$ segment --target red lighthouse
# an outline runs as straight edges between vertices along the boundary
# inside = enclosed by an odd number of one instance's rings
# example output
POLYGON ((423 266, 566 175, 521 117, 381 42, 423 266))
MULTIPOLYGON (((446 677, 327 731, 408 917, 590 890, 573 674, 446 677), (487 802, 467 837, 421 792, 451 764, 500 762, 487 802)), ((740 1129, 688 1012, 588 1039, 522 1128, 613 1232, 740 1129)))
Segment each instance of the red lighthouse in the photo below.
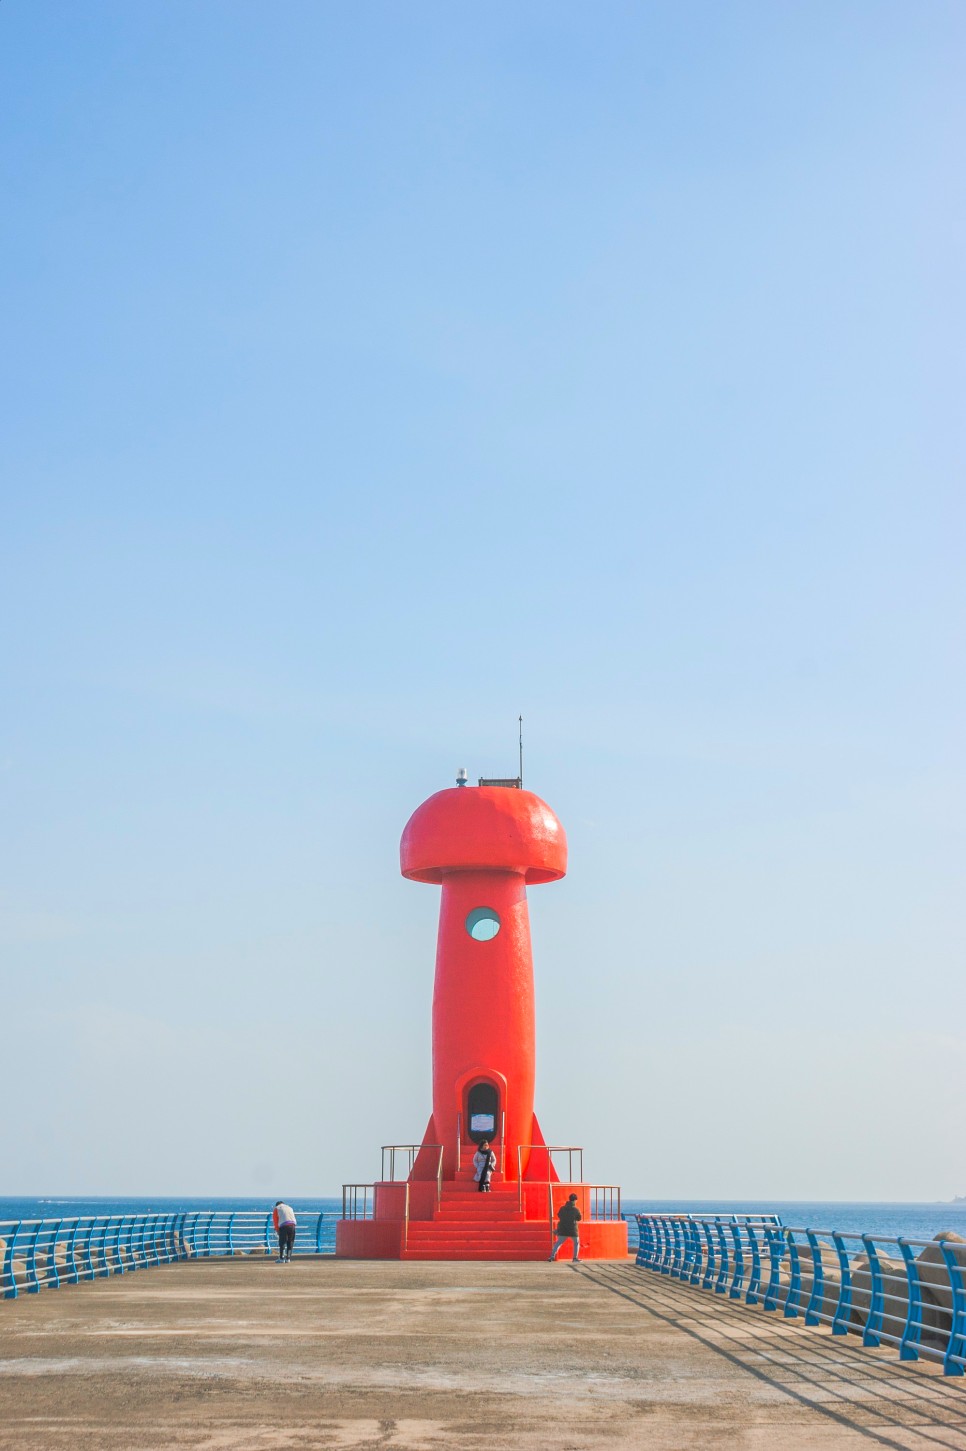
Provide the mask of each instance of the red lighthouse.
POLYGON ((547 1147, 534 1112, 535 1062, 534 982, 526 887, 561 879, 567 868, 567 837, 552 809, 514 780, 441 790, 422 804, 408 821, 399 848, 403 876, 442 887, 433 1002, 432 1113, 421 1145, 384 1147, 382 1178, 371 1186, 344 1186, 343 1218, 337 1229, 337 1253, 357 1257, 452 1258, 545 1258, 552 1219, 567 1195, 576 1191, 583 1216, 580 1239, 583 1258, 626 1255, 626 1227, 621 1218, 619 1189, 583 1182, 580 1149, 547 1147), (490 1196, 479 1196, 472 1179, 472 1154, 485 1137, 498 1157, 490 1196))
POLYGON ((486 1137, 497 1146, 504 1178, 515 1179, 520 1168, 526 1174, 533 1144, 544 1144, 534 1116, 535 1048, 534 982, 526 886, 560 879, 566 872, 567 848, 564 830, 550 807, 530 792, 497 785, 440 791, 417 809, 404 830, 400 852, 402 872, 408 879, 442 885, 433 1010, 433 1112, 424 1141, 443 1145, 443 1178, 453 1177, 462 1149, 486 1137))

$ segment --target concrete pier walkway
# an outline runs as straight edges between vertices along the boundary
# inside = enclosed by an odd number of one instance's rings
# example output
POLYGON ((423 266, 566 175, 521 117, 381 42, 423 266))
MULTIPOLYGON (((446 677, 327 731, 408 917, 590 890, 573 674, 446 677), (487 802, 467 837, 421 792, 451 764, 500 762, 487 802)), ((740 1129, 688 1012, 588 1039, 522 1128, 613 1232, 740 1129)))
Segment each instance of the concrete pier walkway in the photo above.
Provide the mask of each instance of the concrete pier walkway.
POLYGON ((966 1382, 945 1380, 930 1365, 900 1365, 893 1353, 872 1350, 621 1264, 378 1263, 304 1259, 283 1267, 264 1259, 186 1262, 0 1303, 0 1447, 5 1451, 148 1451, 173 1447, 212 1451, 336 1448, 340 1451, 405 1451, 628 1448, 748 1451, 857 1451, 878 1446, 914 1451, 966 1448, 966 1382))

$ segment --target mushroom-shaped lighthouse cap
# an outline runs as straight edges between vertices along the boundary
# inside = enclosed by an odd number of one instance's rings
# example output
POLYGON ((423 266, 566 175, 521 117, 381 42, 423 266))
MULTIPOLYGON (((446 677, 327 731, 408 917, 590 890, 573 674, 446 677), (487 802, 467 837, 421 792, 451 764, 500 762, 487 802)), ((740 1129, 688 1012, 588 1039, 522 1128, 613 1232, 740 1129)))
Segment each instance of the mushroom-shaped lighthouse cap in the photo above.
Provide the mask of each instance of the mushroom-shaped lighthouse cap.
POLYGON ((411 880, 440 884, 446 871, 503 870, 523 873, 527 884, 545 883, 565 876, 567 861, 567 845, 564 830, 553 811, 535 794, 515 788, 481 786, 473 788, 450 788, 436 793, 418 807, 405 827, 400 844, 401 873, 411 880))

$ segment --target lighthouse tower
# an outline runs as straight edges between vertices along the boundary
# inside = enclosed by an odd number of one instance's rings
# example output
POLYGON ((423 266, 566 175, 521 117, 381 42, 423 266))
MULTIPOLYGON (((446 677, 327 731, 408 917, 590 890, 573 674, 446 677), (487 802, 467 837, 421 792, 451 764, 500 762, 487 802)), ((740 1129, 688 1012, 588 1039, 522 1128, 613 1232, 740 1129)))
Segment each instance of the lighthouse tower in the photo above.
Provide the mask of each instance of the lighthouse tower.
MULTIPOLYGON (((466 1153, 485 1137, 494 1145, 505 1181, 527 1174, 533 1147, 545 1144, 534 1114, 535 1058, 534 982, 526 886, 558 880, 566 873, 567 847, 564 831, 553 811, 535 795, 521 789, 485 785, 440 791, 418 808, 403 831, 400 853, 402 874, 409 879, 442 886, 433 1006, 433 1110, 423 1143, 442 1145, 442 1178, 452 1179, 466 1153)), ((538 1169, 546 1179, 547 1154, 538 1169)))
POLYGON ((564 828, 548 805, 514 780, 465 785, 463 772, 456 787, 436 793, 415 810, 402 835, 399 864, 405 878, 441 887, 432 1023, 432 1112, 420 1145, 383 1147, 383 1177, 371 1185, 344 1186, 343 1217, 337 1227, 337 1254, 355 1257, 530 1259, 546 1258, 556 1211, 575 1192, 582 1213, 580 1254, 585 1258, 618 1258, 627 1255, 627 1237, 616 1186, 587 1184, 582 1177, 582 1150, 547 1146, 534 1111, 535 1073, 534 979, 526 887, 560 880, 568 865, 564 828), (483 1138, 491 1144, 498 1160, 489 1195, 478 1194, 471 1158, 483 1138))

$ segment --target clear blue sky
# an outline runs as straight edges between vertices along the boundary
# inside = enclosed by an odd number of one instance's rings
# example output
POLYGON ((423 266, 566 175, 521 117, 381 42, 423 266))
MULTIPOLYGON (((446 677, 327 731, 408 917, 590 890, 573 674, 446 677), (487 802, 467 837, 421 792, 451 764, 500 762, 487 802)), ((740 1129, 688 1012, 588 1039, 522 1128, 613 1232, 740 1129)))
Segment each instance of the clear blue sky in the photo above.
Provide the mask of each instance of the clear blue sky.
POLYGON ((934 1198, 966 1192, 963 758, 966 10, 960 0, 718 3, 252 3, 248 0, 4 0, 0 8, 2 503, 0 518, 0 922, 6 1192, 322 1193, 377 1173, 379 1143, 419 1138, 429 1111, 429 1027, 438 893, 398 877, 397 837, 414 806, 466 765, 471 777, 514 770, 516 714, 526 718, 527 784, 555 807, 571 837, 570 876, 531 893, 538 992, 538 1112, 552 1140, 586 1144, 588 1173, 643 1196, 934 1198))

